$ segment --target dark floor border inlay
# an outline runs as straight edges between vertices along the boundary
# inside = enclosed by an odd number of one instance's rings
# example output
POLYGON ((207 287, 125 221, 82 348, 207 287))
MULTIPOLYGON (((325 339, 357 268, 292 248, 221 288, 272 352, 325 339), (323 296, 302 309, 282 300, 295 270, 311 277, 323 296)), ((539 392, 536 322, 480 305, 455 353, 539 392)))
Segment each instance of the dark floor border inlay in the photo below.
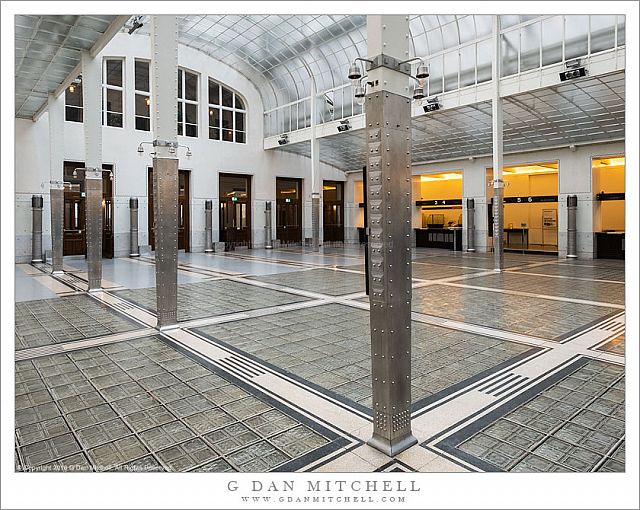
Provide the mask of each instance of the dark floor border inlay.
POLYGON ((303 414, 292 407, 278 400, 234 375, 221 369, 208 360, 204 358, 167 336, 160 334, 154 336, 166 344, 217 375, 238 386, 257 398, 264 401, 280 411, 290 416, 330 440, 330 442, 300 457, 295 458, 273 469, 274 472, 290 472, 299 470, 305 466, 341 449, 352 443, 353 441, 303 414))
MULTIPOLYGON (((545 378, 530 388, 483 416, 435 444, 436 448, 449 455, 486 472, 504 472, 500 468, 457 448, 462 443, 490 425, 560 381, 595 359, 584 355, 577 355, 575 358, 556 372, 545 378)), ((429 444, 432 440, 427 440, 420 445, 431 451, 429 444)), ((480 413, 474 413, 470 418, 480 413)), ((447 430, 455 428, 456 424, 447 430)))
MULTIPOLYGON (((303 378, 256 356, 246 352, 205 332, 199 328, 191 328, 190 331, 196 334, 201 338, 217 346, 221 346, 227 350, 246 357, 255 362, 293 381, 298 385, 304 388, 310 388, 332 400, 336 401, 352 410, 371 419, 373 414, 370 408, 356 402, 319 385, 303 378)), ((411 408, 412 413, 417 413, 425 407, 465 388, 491 375, 531 357, 542 353, 546 349, 539 347, 532 348, 509 359, 497 365, 430 395, 413 402, 411 408)))

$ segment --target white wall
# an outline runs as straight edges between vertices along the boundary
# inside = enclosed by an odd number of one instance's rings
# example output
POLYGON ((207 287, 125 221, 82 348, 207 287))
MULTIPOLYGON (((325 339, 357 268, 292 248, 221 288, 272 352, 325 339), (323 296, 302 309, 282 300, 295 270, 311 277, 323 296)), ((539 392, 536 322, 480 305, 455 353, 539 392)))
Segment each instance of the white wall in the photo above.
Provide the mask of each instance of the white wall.
MULTIPOLYGON (((200 75, 199 102, 199 138, 178 136, 179 144, 190 146, 193 156, 186 159, 184 148, 179 151, 179 168, 191 171, 190 187, 191 207, 191 251, 204 250, 204 200, 213 199, 213 240, 219 240, 218 195, 218 173, 239 173, 252 175, 252 239, 255 247, 264 245, 265 201, 275 199, 275 176, 302 178, 305 206, 303 210, 304 237, 311 237, 310 204, 311 200, 310 159, 290 153, 263 150, 263 106, 258 91, 252 83, 234 69, 196 50, 179 46, 179 65, 200 75), (208 76, 240 93, 246 99, 247 115, 247 144, 239 144, 208 139, 208 76)), ((133 83, 135 58, 150 59, 150 39, 146 36, 138 34, 131 35, 119 33, 96 58, 111 57, 125 57, 124 97, 125 109, 125 128, 103 127, 103 163, 114 164, 114 247, 116 256, 128 255, 129 197, 139 197, 139 244, 148 246, 147 169, 152 163, 147 144, 145 153, 141 158, 136 150, 140 141, 152 141, 152 133, 134 130, 134 96, 133 83)), ((37 122, 16 119, 16 261, 30 260, 31 195, 37 193, 45 196, 44 240, 45 250, 50 248, 49 183, 49 146, 48 117, 45 113, 37 122)), ((84 136, 82 123, 64 122, 64 160, 84 161, 84 136)), ((321 163, 321 179, 346 180, 343 171, 321 163)), ((275 233, 275 207, 273 207, 273 221, 275 233)), ((57 101, 65 101, 63 93, 57 101)))

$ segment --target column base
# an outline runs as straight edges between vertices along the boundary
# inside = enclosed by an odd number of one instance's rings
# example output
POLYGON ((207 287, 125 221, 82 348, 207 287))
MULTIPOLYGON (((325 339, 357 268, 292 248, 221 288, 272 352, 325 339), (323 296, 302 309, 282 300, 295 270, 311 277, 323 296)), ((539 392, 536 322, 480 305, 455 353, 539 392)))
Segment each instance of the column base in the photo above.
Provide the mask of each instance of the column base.
POLYGON ((472 253, 476 252, 476 249, 474 248, 470 248, 466 250, 467 252, 472 253))
POLYGON ((204 250, 204 253, 214 253, 214 250, 212 248, 208 248, 204 250))
POLYGON ((374 434, 367 442, 368 445, 380 451, 390 457, 393 457, 404 451, 414 445, 419 441, 411 434, 393 440, 389 440, 380 436, 374 434))
POLYGON ((42 263, 43 261, 43 259, 39 258, 41 259, 32 259, 31 261, 32 265, 34 263, 42 263))
POLYGON ((132 253, 128 255, 130 256, 129 257, 133 258, 138 257, 141 255, 138 253, 132 253))
POLYGON ((566 255, 566 258, 572 259, 576 259, 579 257, 576 255, 566 255))

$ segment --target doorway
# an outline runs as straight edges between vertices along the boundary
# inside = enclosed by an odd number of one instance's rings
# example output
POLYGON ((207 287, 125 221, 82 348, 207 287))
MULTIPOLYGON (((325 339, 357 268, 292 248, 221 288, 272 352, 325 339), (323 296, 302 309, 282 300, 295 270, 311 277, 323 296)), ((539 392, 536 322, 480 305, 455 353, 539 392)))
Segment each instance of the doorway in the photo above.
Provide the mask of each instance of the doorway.
MULTIPOLYGON (((84 171, 75 169, 84 169, 84 162, 77 162, 65 161, 63 167, 63 172, 65 185, 64 196, 64 219, 63 242, 63 255, 86 255, 86 193, 84 175, 84 171)), ((102 178, 102 258, 114 258, 113 212, 113 165, 103 164, 102 178)))
POLYGON ((323 242, 344 242, 344 211, 343 188, 344 183, 339 181, 323 181, 323 242))
POLYGON ((220 241, 225 243, 225 251, 232 250, 238 247, 251 247, 251 176, 247 175, 225 174, 220 173, 219 177, 220 227, 220 241))
POLYGON ((302 180, 290 178, 276 178, 276 237, 282 245, 301 244, 302 240, 302 180))
MULTIPOLYGON (((186 252, 190 252, 190 241, 189 237, 190 229, 190 196, 189 192, 190 188, 190 172, 185 170, 179 170, 178 177, 179 177, 178 196, 178 249, 186 252)), ((155 235, 153 189, 153 167, 148 167, 148 210, 149 242, 152 250, 155 250, 155 235)))

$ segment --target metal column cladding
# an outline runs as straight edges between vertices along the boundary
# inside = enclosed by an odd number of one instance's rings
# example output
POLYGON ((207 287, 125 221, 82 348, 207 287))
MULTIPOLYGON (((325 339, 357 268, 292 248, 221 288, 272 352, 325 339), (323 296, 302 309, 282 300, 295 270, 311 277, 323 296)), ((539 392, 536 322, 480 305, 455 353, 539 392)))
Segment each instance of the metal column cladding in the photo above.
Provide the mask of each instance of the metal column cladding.
POLYGON ((63 241, 64 219, 64 186, 62 182, 52 182, 50 190, 51 223, 52 229, 51 233, 52 241, 52 273, 58 273, 63 271, 63 241))
POLYGON ((467 199, 467 252, 475 252, 475 199, 467 199))
POLYGON ((265 203, 265 249, 273 249, 272 238, 272 204, 270 200, 265 203))
POLYGON ((139 257, 138 231, 138 199, 134 197, 130 197, 130 202, 130 257, 139 257))
POLYGON ((40 195, 32 195, 32 257, 31 262, 34 263, 43 261, 42 256, 42 223, 43 201, 43 197, 40 195))
POLYGON ((102 188, 103 183, 102 178, 102 171, 99 169, 85 168, 85 186, 86 194, 85 207, 87 254, 88 276, 88 290, 91 291, 101 290, 102 270, 102 188))
POLYGON ((373 85, 366 97, 367 176, 369 244, 369 286, 372 370, 373 435, 368 444, 392 457, 417 442, 411 431, 411 176, 411 104, 406 87, 409 77, 385 57, 403 57, 401 50, 408 51, 408 18, 404 16, 368 16, 368 50, 371 58, 382 63, 368 73, 373 85))
POLYGON ((320 166, 319 155, 320 151, 319 142, 316 135, 317 115, 317 92, 315 79, 311 75, 311 138, 310 142, 311 146, 311 157, 312 219, 312 250, 318 253, 320 244, 320 205, 321 189, 320 166))
POLYGON ((51 235, 52 251, 52 272, 58 273, 63 271, 63 245, 64 211, 63 157, 64 145, 64 100, 56 98, 54 94, 49 94, 48 99, 50 176, 51 235))
POLYGON ((205 249, 205 253, 209 253, 213 252, 212 225, 212 211, 213 209, 212 200, 205 200, 205 249))
POLYGON ((493 241, 494 257, 494 271, 502 271, 504 267, 504 206, 503 155, 503 102, 500 92, 501 62, 500 37, 500 21, 499 16, 493 15, 493 48, 492 71, 492 139, 493 161, 493 241))
POLYGON ((177 21, 175 16, 152 16, 151 25, 151 45, 152 63, 151 68, 153 89, 154 133, 153 184, 154 202, 157 317, 157 327, 161 328, 177 324, 177 272, 178 240, 178 161, 176 157, 177 147, 177 72, 177 21))
POLYGON ((577 195, 569 195, 567 198, 567 212, 568 216, 567 239, 567 258, 577 258, 577 225, 576 221, 577 205, 577 195))

